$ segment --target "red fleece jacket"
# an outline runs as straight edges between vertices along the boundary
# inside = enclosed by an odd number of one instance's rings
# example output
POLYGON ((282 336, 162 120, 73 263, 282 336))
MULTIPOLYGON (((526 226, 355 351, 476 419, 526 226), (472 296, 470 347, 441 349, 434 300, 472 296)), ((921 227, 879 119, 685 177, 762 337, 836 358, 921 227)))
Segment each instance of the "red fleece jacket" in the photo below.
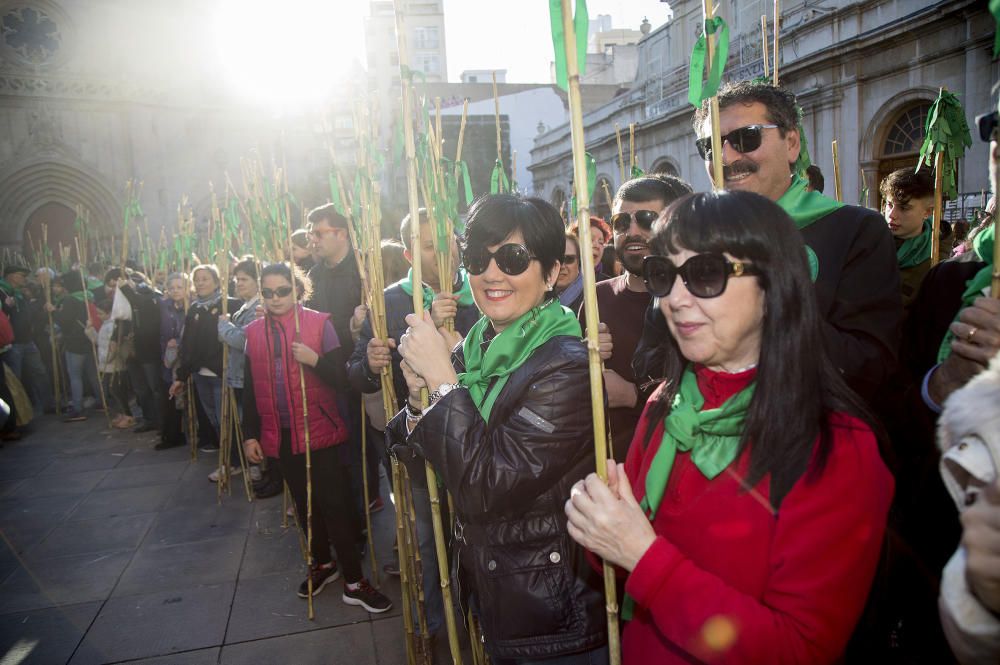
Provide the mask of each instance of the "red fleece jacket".
MULTIPOLYGON (((877 562, 894 487, 893 479, 881 459, 872 431, 858 419, 837 413, 833 418, 834 444, 827 464, 818 479, 805 474, 790 490, 776 513, 770 505, 768 477, 748 492, 740 484, 748 469, 748 455, 742 456, 714 480, 706 479, 685 453, 678 452, 663 499, 653 523, 657 538, 629 576, 624 589, 635 601, 634 617, 624 628, 623 651, 625 665, 705 662, 776 665, 837 662, 864 607, 877 562)), ((637 499, 644 496, 644 478, 662 438, 663 422, 658 422, 646 450, 641 446, 649 423, 647 411, 639 423, 625 466, 637 499)), ((716 408, 752 380, 755 370, 730 375, 699 368, 696 375, 707 408, 716 408)))

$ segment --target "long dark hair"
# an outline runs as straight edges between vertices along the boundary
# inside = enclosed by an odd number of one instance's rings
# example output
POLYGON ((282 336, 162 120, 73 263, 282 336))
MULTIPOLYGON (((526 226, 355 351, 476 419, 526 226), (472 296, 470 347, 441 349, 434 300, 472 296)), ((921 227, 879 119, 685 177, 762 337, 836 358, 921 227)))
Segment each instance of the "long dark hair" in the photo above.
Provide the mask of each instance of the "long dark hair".
MULTIPOLYGON (((821 320, 812 286, 805 247, 794 223, 777 204, 752 192, 694 193, 671 204, 649 243, 654 254, 665 255, 685 249, 699 253, 726 253, 755 265, 762 273, 757 278, 764 293, 764 310, 755 391, 748 410, 739 450, 741 456, 749 446, 749 470, 744 486, 751 489, 770 473, 770 498, 775 510, 796 481, 808 471, 812 479, 821 473, 834 445, 829 416, 834 412, 848 413, 866 422, 876 432, 880 431, 861 399, 852 392, 828 358, 823 343, 821 320)), ((672 338, 667 341, 666 380, 669 384, 649 410, 650 422, 657 422, 667 414, 687 361, 672 338)), ((648 428, 646 446, 653 428, 648 428)))

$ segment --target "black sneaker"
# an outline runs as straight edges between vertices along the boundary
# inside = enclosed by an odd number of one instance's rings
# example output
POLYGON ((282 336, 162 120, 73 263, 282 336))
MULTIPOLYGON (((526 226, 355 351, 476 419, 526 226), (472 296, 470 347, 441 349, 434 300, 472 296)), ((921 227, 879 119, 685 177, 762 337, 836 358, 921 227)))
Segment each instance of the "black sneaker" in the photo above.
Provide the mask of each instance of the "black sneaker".
POLYGON ((218 453, 220 448, 218 444, 213 444, 209 445, 201 445, 199 448, 200 451, 206 453, 218 453))
POLYGON ((283 491, 283 483, 272 479, 272 480, 263 482, 263 484, 254 486, 254 494, 257 499, 265 499, 280 495, 283 491))
POLYGON ((154 446, 154 450, 164 450, 182 446, 186 444, 183 440, 167 441, 161 441, 154 446))
POLYGON ((63 422, 79 422, 87 420, 87 416, 78 411, 72 411, 62 418, 63 422))
MULTIPOLYGON (((319 594, 325 586, 339 578, 340 574, 335 561, 328 566, 317 566, 312 568, 310 573, 313 583, 313 588, 312 595, 315 596, 319 594)), ((304 599, 308 598, 308 577, 300 585, 297 594, 299 597, 304 599)))
POLYGON ((372 587, 366 579, 362 578, 358 584, 358 588, 352 591, 345 585, 342 598, 343 602, 350 605, 360 606, 372 613, 382 613, 392 609, 392 602, 384 595, 372 587))

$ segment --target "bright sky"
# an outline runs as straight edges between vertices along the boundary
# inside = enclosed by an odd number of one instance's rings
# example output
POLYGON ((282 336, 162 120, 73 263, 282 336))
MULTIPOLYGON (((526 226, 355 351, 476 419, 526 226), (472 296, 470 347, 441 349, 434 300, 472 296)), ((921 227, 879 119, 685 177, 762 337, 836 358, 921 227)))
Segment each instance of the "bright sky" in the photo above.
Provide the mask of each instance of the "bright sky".
MULTIPOLYGON (((548 2, 544 0, 507 0, 503 2, 488 2, 484 0, 444 0, 449 81, 458 81, 461 71, 469 69, 508 69, 507 81, 513 83, 527 83, 550 82, 549 63, 553 58, 548 2)), ((587 0, 588 14, 592 20, 599 14, 612 15, 612 28, 638 29, 643 17, 647 17, 654 28, 664 23, 669 13, 669 5, 659 0, 587 0)))

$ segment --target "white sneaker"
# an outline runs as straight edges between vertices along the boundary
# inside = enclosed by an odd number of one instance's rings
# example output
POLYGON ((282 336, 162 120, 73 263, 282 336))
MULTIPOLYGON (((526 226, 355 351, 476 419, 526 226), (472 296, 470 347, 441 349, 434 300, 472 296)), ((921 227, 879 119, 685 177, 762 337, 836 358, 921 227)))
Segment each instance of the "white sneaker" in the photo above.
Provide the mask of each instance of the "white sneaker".
POLYGON ((262 480, 262 473, 258 465, 252 465, 249 469, 249 473, 251 481, 258 482, 262 480))
MULTIPOLYGON (((209 474, 208 478, 210 482, 218 482, 222 471, 221 467, 209 474)), ((238 467, 230 467, 230 471, 229 473, 230 477, 242 474, 242 469, 238 467)))

